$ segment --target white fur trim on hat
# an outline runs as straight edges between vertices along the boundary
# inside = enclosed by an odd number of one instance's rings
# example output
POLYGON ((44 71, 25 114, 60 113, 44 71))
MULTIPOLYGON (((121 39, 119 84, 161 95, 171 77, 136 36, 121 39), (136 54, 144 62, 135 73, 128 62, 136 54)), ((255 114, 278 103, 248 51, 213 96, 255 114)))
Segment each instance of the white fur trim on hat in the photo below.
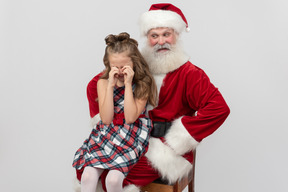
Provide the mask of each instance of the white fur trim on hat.
POLYGON ((153 167, 159 172, 162 178, 167 179, 169 183, 175 183, 177 180, 187 176, 192 169, 192 164, 185 159, 185 158, 181 156, 176 154, 174 150, 173 150, 168 146, 163 143, 159 138, 155 138, 151 137, 149 141, 149 147, 147 153, 145 154, 148 159, 153 167))
POLYGON ((183 20, 180 15, 172 11, 162 10, 152 10, 142 14, 139 21, 140 27, 140 32, 143 36, 147 35, 148 31, 153 28, 165 27, 172 28, 179 34, 186 29, 186 24, 183 20))
POLYGON ((165 140, 168 145, 179 155, 182 155, 195 149, 199 144, 189 133, 184 126, 181 121, 182 117, 180 117, 172 122, 172 124, 170 128, 165 136, 165 140))

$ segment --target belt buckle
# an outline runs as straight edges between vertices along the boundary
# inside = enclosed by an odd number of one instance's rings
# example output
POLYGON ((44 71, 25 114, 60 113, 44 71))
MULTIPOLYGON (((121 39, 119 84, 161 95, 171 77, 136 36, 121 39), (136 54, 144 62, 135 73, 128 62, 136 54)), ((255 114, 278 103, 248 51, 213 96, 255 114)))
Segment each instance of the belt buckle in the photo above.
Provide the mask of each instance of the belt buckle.
POLYGON ((161 137, 165 136, 166 132, 170 127, 171 126, 171 122, 159 122, 155 121, 157 122, 153 122, 153 128, 151 132, 151 136, 158 138, 161 137))

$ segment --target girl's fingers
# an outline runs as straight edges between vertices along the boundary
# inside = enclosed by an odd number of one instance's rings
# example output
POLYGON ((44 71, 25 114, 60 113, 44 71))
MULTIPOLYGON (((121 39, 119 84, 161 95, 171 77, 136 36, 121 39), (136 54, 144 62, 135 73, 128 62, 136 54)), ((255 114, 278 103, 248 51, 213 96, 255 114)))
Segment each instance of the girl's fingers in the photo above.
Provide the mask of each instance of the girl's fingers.
POLYGON ((119 73, 119 69, 116 67, 111 67, 111 71, 109 73, 109 82, 113 85, 115 85, 117 81, 119 73))
POLYGON ((111 75, 112 76, 116 76, 114 75, 119 74, 119 72, 118 68, 114 67, 112 67, 110 72, 109 75, 110 76, 111 75))
POLYGON ((122 71, 124 75, 124 79, 125 83, 124 81, 125 85, 127 83, 132 83, 133 78, 134 74, 134 73, 133 69, 129 66, 124 66, 123 69, 123 71, 122 71))
POLYGON ((134 75, 134 73, 133 69, 129 66, 124 66, 123 69, 123 73, 129 75, 127 74, 134 75))

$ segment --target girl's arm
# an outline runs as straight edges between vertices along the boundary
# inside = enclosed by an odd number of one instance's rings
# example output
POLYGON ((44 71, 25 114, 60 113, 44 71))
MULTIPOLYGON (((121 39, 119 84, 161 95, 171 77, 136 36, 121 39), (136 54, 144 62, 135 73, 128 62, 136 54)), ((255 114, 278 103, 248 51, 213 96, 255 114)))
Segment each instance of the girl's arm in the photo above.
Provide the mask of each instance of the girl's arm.
POLYGON ((113 92, 114 86, 108 83, 108 80, 104 79, 100 79, 97 83, 97 90, 99 102, 99 111, 100 117, 103 123, 106 124, 110 124, 113 120, 114 115, 114 111, 113 92))
POLYGON ((143 111, 146 105, 147 101, 147 99, 135 99, 133 93, 132 86, 132 82, 134 74, 134 73, 133 69, 129 66, 125 66, 123 69, 124 77, 125 78, 124 82, 125 86, 124 103, 124 112, 125 120, 127 124, 134 123, 138 118, 143 111))
POLYGON ((97 84, 97 90, 99 102, 99 111, 100 117, 103 123, 105 124, 109 124, 113 121, 114 115, 114 103, 113 99, 114 95, 113 94, 114 88, 118 80, 117 74, 119 74, 119 69, 115 67, 111 67, 111 71, 109 72, 109 76, 108 80, 104 79, 100 79, 97 84))
POLYGON ((138 118, 143 111, 146 105, 147 101, 147 99, 135 99, 133 95, 132 86, 131 84, 127 84, 129 85, 125 85, 125 92, 124 99, 125 97, 124 104, 124 112, 125 120, 127 124, 134 123, 138 118))

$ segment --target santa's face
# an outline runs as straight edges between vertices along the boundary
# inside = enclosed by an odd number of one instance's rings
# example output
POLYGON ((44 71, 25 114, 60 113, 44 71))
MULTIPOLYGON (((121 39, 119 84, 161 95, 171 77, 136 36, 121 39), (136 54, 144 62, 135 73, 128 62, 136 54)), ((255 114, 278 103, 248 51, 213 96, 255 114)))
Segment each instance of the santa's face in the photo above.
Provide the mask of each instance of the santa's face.
POLYGON ((154 28, 149 31, 147 35, 147 42, 144 46, 141 52, 147 63, 150 69, 153 74, 165 74, 172 71, 176 69, 188 61, 189 57, 185 54, 182 48, 181 44, 179 40, 179 36, 173 29, 167 28, 154 28))
POLYGON ((176 44, 177 39, 177 35, 173 29, 165 27, 160 27, 162 28, 154 28, 149 31, 147 35, 149 45, 155 49, 154 51, 158 53, 163 53, 168 52, 171 50, 170 46, 176 44))

